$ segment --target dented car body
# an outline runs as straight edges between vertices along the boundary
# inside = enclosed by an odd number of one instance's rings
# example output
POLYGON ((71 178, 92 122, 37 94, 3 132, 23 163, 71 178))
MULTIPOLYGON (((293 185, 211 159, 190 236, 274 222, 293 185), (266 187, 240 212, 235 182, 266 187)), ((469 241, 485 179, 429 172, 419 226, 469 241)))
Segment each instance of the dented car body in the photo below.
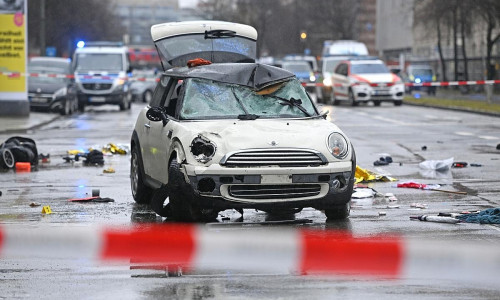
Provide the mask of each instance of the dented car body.
POLYGON ((238 57, 236 61, 186 67, 176 67, 166 70, 161 77, 150 104, 142 110, 138 117, 132 137, 131 181, 133 198, 140 203, 150 202, 153 209, 161 215, 184 221, 198 221, 215 218, 220 210, 231 209, 253 208, 275 213, 290 213, 308 207, 324 210, 329 218, 344 218, 348 216, 355 168, 355 155, 351 143, 338 127, 321 116, 296 76, 280 68, 250 62, 251 57, 242 58, 246 62, 237 62, 242 57, 238 57), (163 205, 168 197, 168 205, 163 205))

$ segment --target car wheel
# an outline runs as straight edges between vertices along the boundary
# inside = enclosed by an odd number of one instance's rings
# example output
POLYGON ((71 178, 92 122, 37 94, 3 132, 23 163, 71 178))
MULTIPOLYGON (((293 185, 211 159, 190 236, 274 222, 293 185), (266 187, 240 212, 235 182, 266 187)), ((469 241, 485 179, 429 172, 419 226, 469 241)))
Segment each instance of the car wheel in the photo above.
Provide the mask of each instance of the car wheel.
POLYGON ((78 104, 78 110, 83 113, 85 110, 85 104, 80 102, 78 104))
POLYGON ((148 203, 151 201, 151 197, 153 190, 144 184, 143 177, 143 168, 139 153, 137 152, 139 151, 138 147, 133 147, 131 153, 131 164, 130 171, 131 187, 132 193, 134 200, 138 203, 148 203))
POLYGON ((351 106, 357 106, 359 104, 355 99, 354 94, 352 90, 349 90, 349 94, 348 95, 351 106))
POLYGON ((218 211, 214 209, 201 209, 194 204, 195 196, 190 186, 186 183, 183 175, 180 170, 176 159, 174 158, 170 163, 168 172, 169 175, 168 180, 169 200, 172 217, 177 221, 192 222, 197 222, 213 220, 217 217, 218 211))
POLYGON ((15 163, 15 159, 13 154, 9 149, 5 148, 4 149, 0 149, 0 167, 4 169, 10 169, 14 167, 15 163))
POLYGON ((350 203, 345 203, 347 204, 340 205, 332 208, 326 209, 325 210, 325 214, 328 220, 340 220, 345 219, 349 216, 350 212, 350 203))
POLYGON ((334 92, 333 94, 333 90, 332 93, 330 95, 330 104, 336 106, 334 105, 338 105, 339 103, 339 102, 336 98, 334 92))
POLYGON ((63 106, 60 112, 61 115, 69 115, 71 110, 70 108, 70 104, 67 98, 66 100, 65 98, 63 106))
POLYGON ((374 101, 373 102, 374 106, 380 106, 381 105, 381 101, 380 100, 376 100, 374 101))
POLYGON ((148 103, 150 103, 152 99, 153 93, 152 95, 152 91, 148 90, 146 90, 143 95, 143 102, 148 103))
POLYGON ((403 101, 401 100, 396 100, 395 102, 394 100, 394 105, 397 106, 401 106, 403 101))
POLYGON ((127 95, 123 95, 121 101, 119 105, 120 111, 123 111, 127 109, 128 108, 127 99, 127 95))

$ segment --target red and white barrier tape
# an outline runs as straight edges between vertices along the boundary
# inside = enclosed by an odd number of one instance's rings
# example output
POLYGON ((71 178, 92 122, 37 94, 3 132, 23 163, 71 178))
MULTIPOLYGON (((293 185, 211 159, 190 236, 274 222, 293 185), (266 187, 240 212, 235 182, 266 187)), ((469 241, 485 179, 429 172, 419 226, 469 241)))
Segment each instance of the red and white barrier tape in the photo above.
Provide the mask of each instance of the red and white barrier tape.
MULTIPOLYGON (((27 77, 50 78, 63 78, 74 79, 76 75, 70 74, 61 74, 39 73, 31 73, 9 72, 4 72, 0 71, 0 75, 3 75, 12 78, 27 77)), ((103 75, 96 76, 94 75, 80 75, 78 76, 84 79, 97 79, 110 80, 116 78, 111 76, 103 75)), ((136 77, 126 77, 127 80, 132 81, 138 81, 157 82, 160 80, 156 78, 136 77)))
POLYGON ((488 281, 488 279, 498 281, 500 274, 500 251, 492 244, 488 244, 446 241, 440 242, 420 242, 392 236, 385 236, 357 238, 347 233, 327 231, 291 229, 285 230, 276 228, 235 230, 211 230, 203 226, 174 224, 124 228, 62 227, 22 227, 0 226, 0 258, 84 258, 102 261, 121 261, 128 264, 130 259, 146 263, 158 263, 168 265, 179 265, 188 270, 221 269, 248 271, 281 272, 292 272, 302 274, 324 274, 395 278, 441 278, 488 281))
MULTIPOLYGON (((453 86, 476 85, 500 84, 500 80, 479 80, 475 81, 459 81, 439 82, 435 82, 413 83, 404 83, 405 86, 413 86, 417 87, 424 86, 453 86)), ((394 83, 369 83, 370 86, 375 87, 389 87, 394 85, 394 83)), ((302 83, 303 86, 314 87, 323 87, 326 86, 322 83, 302 83)), ((340 83, 334 86, 342 86, 340 83)))
MULTIPOLYGON (((404 83, 405 86, 412 86, 416 87, 425 86, 453 86, 476 85, 500 84, 500 80, 477 80, 475 81, 460 81, 438 82, 410 83, 404 83)), ((13 78, 22 77, 27 76, 25 77, 56 78, 75 78, 75 76, 71 74, 56 74, 34 73, 6 72, 0 71, 0 75, 2 75, 13 78)), ((142 81, 157 82, 160 80, 157 78, 133 77, 127 77, 128 80, 133 81, 142 81)), ((103 79, 108 80, 114 77, 102 75, 101 76, 85 75, 81 75, 79 76, 85 79, 103 79)), ((389 87, 394 85, 394 83, 369 83, 370 86, 375 87, 389 87)), ((303 86, 312 87, 321 87, 326 86, 322 83, 302 83, 303 86)), ((340 84, 335 86, 341 86, 340 84)))

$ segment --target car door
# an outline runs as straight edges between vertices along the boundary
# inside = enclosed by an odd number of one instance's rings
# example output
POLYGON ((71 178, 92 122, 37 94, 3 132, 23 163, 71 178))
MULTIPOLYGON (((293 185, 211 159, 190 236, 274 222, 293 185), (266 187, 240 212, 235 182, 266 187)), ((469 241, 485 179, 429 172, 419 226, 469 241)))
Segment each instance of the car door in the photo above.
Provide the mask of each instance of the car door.
POLYGON ((153 137, 155 135, 154 131, 159 130, 162 125, 162 122, 156 122, 149 120, 146 116, 148 110, 152 107, 159 107, 163 105, 168 94, 169 88, 172 83, 172 79, 166 76, 162 76, 154 91, 151 104, 143 108, 139 116, 135 130, 138 136, 141 148, 144 170, 147 175, 151 177, 153 176, 155 165, 155 161, 158 150, 153 137))
POLYGON ((346 63, 342 63, 338 64, 333 75, 332 76, 332 85, 335 93, 335 97, 338 99, 347 99, 348 95, 349 81, 347 76, 348 70, 347 72, 348 67, 346 63))
POLYGON ((159 104, 159 106, 164 107, 168 117, 167 123, 165 125, 162 121, 152 122, 150 124, 150 132, 149 134, 150 146, 156 152, 152 155, 151 166, 151 177, 163 183, 168 183, 168 168, 173 131, 178 121, 175 114, 178 96, 177 94, 178 80, 172 77, 165 91, 165 96, 159 104))

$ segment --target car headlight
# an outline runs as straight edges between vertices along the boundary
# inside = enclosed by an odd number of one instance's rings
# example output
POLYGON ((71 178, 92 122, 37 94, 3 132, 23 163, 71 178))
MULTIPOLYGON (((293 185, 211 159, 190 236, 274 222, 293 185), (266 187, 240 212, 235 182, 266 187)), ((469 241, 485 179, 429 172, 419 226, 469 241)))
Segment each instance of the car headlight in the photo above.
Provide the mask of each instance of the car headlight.
POLYGON ((335 133, 330 134, 327 141, 327 146, 330 153, 336 158, 341 159, 345 158, 348 152, 348 145, 347 141, 344 136, 339 133, 335 133))
POLYGON ((201 136, 196 136, 198 137, 194 138, 190 146, 191 153, 192 153, 196 161, 203 163, 206 163, 210 161, 215 154, 216 150, 216 146, 214 143, 207 139, 201 136))
POLYGON ((332 86, 332 82, 330 77, 328 77, 323 80, 323 84, 326 86, 332 86))
POLYGON ((56 98, 65 96, 67 93, 67 87, 64 87, 56 91, 53 95, 53 99, 57 99, 56 98))

